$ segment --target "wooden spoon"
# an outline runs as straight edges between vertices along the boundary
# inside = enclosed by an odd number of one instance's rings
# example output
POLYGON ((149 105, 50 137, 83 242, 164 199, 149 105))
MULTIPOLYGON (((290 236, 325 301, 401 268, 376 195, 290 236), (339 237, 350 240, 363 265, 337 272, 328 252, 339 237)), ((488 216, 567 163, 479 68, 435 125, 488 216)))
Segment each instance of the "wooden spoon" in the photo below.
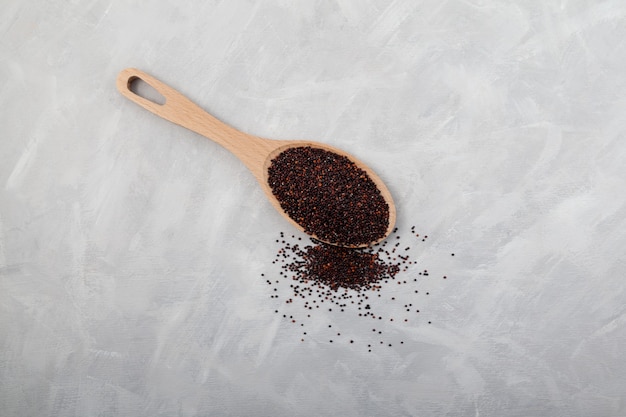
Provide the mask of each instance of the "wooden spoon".
MULTIPOLYGON (((350 247, 363 247, 383 241, 391 232, 395 224, 396 216, 395 206, 390 193, 384 183, 372 170, 359 160, 339 149, 325 144, 301 140, 279 140, 265 139, 242 132, 218 120, 175 90, 151 76, 137 69, 129 68, 120 72, 117 79, 117 89, 126 97, 137 104, 157 115, 214 141, 226 148, 241 160, 257 179, 272 205, 298 229, 305 232, 304 228, 290 217, 283 209, 273 193, 268 183, 268 168, 274 158, 288 148, 308 146, 323 149, 347 157, 359 167, 367 173, 379 190, 389 207, 388 226, 384 236, 373 242, 360 245, 350 245, 350 247), (131 83, 137 79, 141 80, 150 86, 165 98, 165 104, 159 104, 149 100, 137 94, 130 89, 131 83)), ((339 246, 349 246, 335 242, 327 241, 316 236, 312 233, 308 233, 317 239, 327 243, 339 246)))

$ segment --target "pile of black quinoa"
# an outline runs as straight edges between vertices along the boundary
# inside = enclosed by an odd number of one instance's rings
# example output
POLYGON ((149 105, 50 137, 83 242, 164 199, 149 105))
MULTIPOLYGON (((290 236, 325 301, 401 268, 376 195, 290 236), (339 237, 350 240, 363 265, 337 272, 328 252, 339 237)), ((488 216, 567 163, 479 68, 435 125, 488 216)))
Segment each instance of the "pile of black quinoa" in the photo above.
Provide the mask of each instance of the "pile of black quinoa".
MULTIPOLYGON (((326 244, 313 239, 305 239, 292 235, 288 237, 282 232, 276 242, 279 246, 276 257, 272 263, 278 266, 278 274, 271 279, 262 274, 271 289, 270 298, 275 299, 275 312, 301 329, 300 338, 303 342, 311 334, 310 323, 319 315, 349 314, 364 320, 371 320, 373 327, 367 331, 367 336, 354 336, 360 333, 354 329, 362 327, 352 321, 350 328, 342 332, 330 324, 324 335, 317 334, 316 338, 328 336, 328 342, 362 343, 367 345, 367 350, 371 352, 374 346, 387 346, 404 345, 404 340, 392 337, 388 326, 413 326, 419 323, 431 324, 431 320, 423 314, 419 306, 425 296, 429 296, 431 292, 419 289, 432 274, 428 269, 417 268, 416 261, 410 259, 412 250, 399 235, 396 228, 385 241, 367 248, 344 248, 326 244), (380 311, 394 311, 393 315, 386 315, 380 311), (409 270, 411 278, 402 277, 409 270), (390 309, 390 303, 394 303, 394 308, 390 309)), ((421 236, 411 227, 411 240, 425 242, 429 236, 421 236)), ((439 275, 445 280, 447 275, 439 275)))
POLYGON ((288 148, 273 159, 268 169, 268 183, 284 211, 309 234, 322 240, 344 246, 355 246, 364 245, 380 240, 385 234, 389 226, 389 207, 380 191, 367 173, 346 157, 320 148, 307 146, 288 148))

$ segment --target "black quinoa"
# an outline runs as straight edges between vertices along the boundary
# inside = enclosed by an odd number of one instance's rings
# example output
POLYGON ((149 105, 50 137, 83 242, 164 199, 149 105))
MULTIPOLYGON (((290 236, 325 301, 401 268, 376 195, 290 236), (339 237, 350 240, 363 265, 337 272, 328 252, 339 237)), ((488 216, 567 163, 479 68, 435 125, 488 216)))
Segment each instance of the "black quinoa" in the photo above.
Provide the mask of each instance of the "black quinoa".
MULTIPOLYGON (((282 314, 283 318, 300 328, 299 339, 304 342, 306 336, 315 340, 321 336, 332 344, 367 342, 367 352, 373 352, 379 344, 390 348, 405 345, 404 341, 394 336, 397 330, 420 323, 432 324, 420 309, 416 309, 413 303, 419 301, 420 293, 429 296, 431 291, 410 291, 421 279, 397 279, 398 275, 409 270, 416 262, 411 259, 411 246, 404 246, 399 235, 364 248, 347 248, 326 244, 310 237, 310 243, 302 243, 303 238, 292 235, 290 240, 282 231, 276 242, 280 247, 272 264, 279 264, 281 280, 271 280, 260 274, 274 290, 269 297, 283 299, 276 306, 275 313, 280 314, 286 311, 293 314, 282 314), (375 342, 370 332, 359 335, 358 328, 363 329, 362 325, 341 329, 341 325, 327 324, 327 332, 319 331, 319 323, 313 326, 313 336, 309 336, 312 332, 302 331, 308 328, 316 311, 351 313, 364 320, 375 320, 376 327, 365 326, 375 335, 375 342), (392 292, 381 301, 381 291, 385 294, 383 286, 392 282, 413 287, 392 292), (389 303, 397 303, 396 309, 380 312, 381 302, 385 305, 389 303)), ((432 274, 427 268, 416 273, 425 279, 432 274)), ((419 241, 424 239, 415 232, 415 227, 411 227, 411 234, 419 241)), ((392 237, 397 232, 396 228, 391 233, 392 237)), ((442 277, 447 280, 447 274, 442 277)))
MULTIPOLYGON (((314 282, 325 286, 334 291, 341 289, 351 289, 359 291, 372 289, 382 280, 393 278, 401 269, 399 263, 386 262, 380 257, 378 251, 369 248, 359 249, 340 247, 317 242, 317 245, 308 245, 301 249, 296 245, 292 249, 294 253, 301 260, 286 265, 286 269, 293 273, 293 279, 303 282, 314 282)), ((364 308, 369 309, 369 304, 364 308)))
POLYGON ((389 207, 377 186, 367 174, 347 157, 319 148, 305 146, 288 148, 273 159, 268 169, 268 181, 273 193, 286 213, 308 233, 324 241, 339 245, 352 246, 366 245, 379 240, 385 235, 389 224, 389 207))

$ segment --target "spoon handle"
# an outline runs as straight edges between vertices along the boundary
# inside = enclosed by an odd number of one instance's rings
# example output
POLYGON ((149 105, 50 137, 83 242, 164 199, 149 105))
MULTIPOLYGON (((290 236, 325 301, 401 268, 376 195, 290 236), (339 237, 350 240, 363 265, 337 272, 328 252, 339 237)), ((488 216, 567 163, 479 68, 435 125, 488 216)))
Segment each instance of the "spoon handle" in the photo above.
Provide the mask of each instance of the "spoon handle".
POLYGON ((233 153, 251 168, 256 168, 259 159, 263 159, 267 155, 250 155, 255 151, 259 151, 263 154, 269 151, 266 140, 244 133, 220 121, 202 109, 179 92, 153 77, 137 69, 129 68, 121 71, 117 79, 117 87, 121 94, 135 103, 155 114, 163 118, 208 138, 218 143, 233 153), (156 103, 137 94, 131 90, 131 83, 137 79, 142 80, 163 96, 165 100, 164 104, 156 103))

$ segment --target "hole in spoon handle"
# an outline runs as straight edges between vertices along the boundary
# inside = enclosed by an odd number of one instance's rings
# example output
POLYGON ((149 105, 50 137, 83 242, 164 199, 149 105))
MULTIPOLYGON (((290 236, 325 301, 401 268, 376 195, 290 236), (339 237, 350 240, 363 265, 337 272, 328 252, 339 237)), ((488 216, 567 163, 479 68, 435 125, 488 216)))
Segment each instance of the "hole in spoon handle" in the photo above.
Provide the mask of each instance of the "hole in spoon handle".
POLYGON ((188 112, 193 112, 194 114, 203 113, 201 109, 177 91, 142 71, 133 68, 129 68, 120 72, 117 79, 117 87, 121 94, 135 103, 157 115, 165 119, 193 130, 190 123, 193 119, 188 112), (131 86, 135 80, 140 80, 148 85, 164 98, 165 102, 162 104, 152 101, 139 95, 132 90, 131 86))
POLYGON ((140 78, 133 77, 129 81, 129 89, 137 95, 155 103, 160 105, 164 105, 166 101, 164 97, 157 91, 144 81, 140 78))

